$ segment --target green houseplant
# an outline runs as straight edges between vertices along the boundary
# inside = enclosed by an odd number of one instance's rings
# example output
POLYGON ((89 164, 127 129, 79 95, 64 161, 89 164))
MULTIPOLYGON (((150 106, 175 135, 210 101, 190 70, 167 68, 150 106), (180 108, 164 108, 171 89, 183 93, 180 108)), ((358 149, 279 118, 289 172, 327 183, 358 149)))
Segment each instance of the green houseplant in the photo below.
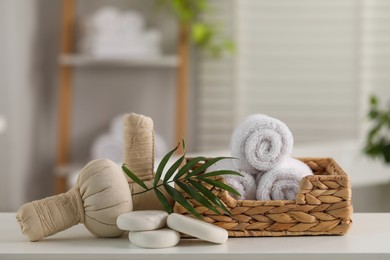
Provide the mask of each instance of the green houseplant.
POLYGON ((370 106, 369 110, 368 115, 371 125, 370 129, 367 135, 366 142, 364 149, 365 154, 373 158, 378 158, 382 160, 387 164, 390 164, 390 103, 387 104, 387 106, 381 106, 380 102, 376 96, 370 96, 370 106))
POLYGON ((168 8, 175 16, 179 22, 181 29, 181 34, 189 38, 194 45, 205 51, 215 57, 220 57, 224 52, 230 53, 234 52, 235 47, 233 41, 228 37, 222 34, 216 24, 208 22, 202 19, 202 15, 212 11, 209 5, 209 0, 156 0, 157 5, 160 7, 168 8))

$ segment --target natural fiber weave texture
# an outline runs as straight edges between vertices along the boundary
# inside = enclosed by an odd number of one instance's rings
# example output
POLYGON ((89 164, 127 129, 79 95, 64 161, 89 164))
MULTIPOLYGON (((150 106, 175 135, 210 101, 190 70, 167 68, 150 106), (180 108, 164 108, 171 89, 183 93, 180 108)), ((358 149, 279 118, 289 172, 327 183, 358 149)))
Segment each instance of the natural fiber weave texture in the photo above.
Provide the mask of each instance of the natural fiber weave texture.
MULTIPOLYGON (((217 215, 187 196, 184 192, 183 194, 195 207, 197 211, 203 215, 205 221, 226 229, 231 237, 272 236, 322 235, 342 235, 346 233, 352 224, 351 216, 353 211, 351 199, 351 188, 348 176, 336 163, 332 158, 299 158, 304 162, 313 170, 314 175, 307 176, 302 179, 300 186, 300 190, 296 196, 296 200, 273 200, 267 201, 245 200, 236 200, 230 196, 227 192, 214 187, 206 186, 223 201, 234 217, 217 215)), ((175 213, 180 213, 186 215, 190 215, 187 210, 180 205, 176 203, 174 209, 175 213)), ((222 181, 222 177, 217 177, 222 181)))

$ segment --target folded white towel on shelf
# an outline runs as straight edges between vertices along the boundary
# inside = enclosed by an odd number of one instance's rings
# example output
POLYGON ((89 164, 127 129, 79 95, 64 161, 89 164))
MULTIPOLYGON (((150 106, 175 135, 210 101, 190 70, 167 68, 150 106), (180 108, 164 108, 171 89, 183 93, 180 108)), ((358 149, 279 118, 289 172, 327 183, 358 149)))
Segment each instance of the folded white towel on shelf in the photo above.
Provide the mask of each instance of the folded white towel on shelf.
POLYGON ((142 15, 136 11, 134 10, 129 10, 124 12, 123 12, 118 22, 119 22, 118 28, 120 32, 124 35, 135 35, 140 34, 143 30, 145 26, 145 21, 142 15))
POLYGON ((224 159, 210 166, 206 171, 207 172, 217 171, 222 170, 231 170, 239 172, 243 176, 231 175, 222 175, 227 184, 233 188, 241 194, 239 196, 233 194, 229 194, 236 199, 243 200, 255 200, 256 196, 256 185, 254 177, 250 174, 239 170, 234 166, 233 161, 237 159, 224 159))
POLYGON ((87 24, 88 28, 85 28, 89 31, 88 32, 94 33, 113 32, 113 28, 114 28, 118 25, 121 14, 121 12, 117 7, 111 6, 103 6, 98 9, 92 14, 88 16, 87 20, 87 24))
POLYGON ((96 35, 114 36, 127 35, 137 35, 141 33, 145 25, 145 21, 142 15, 138 12, 134 10, 122 11, 116 7, 110 6, 103 6, 97 10, 92 14, 88 17, 85 25, 88 33, 96 35))
POLYGON ((137 48, 133 48, 129 49, 128 47, 120 46, 115 47, 114 45, 110 46, 95 46, 90 48, 88 54, 98 59, 121 59, 125 60, 131 58, 135 59, 140 58, 140 59, 147 58, 154 58, 160 55, 160 53, 154 49, 146 47, 137 46, 137 48))
POLYGON ((120 114, 116 116, 111 120, 109 127, 109 133, 112 135, 119 137, 123 139, 124 131, 123 120, 123 116, 126 114, 120 114))
POLYGON ((161 32, 155 29, 150 29, 146 30, 144 17, 139 13, 133 10, 123 11, 115 7, 109 6, 104 6, 83 20, 79 45, 81 52, 98 58, 120 58, 155 57, 161 55, 161 32))
POLYGON ((91 159, 97 159, 106 158, 111 160, 118 164, 124 163, 123 162, 123 138, 116 138, 115 136, 108 134, 103 134, 98 137, 93 143, 91 149, 91 159))
MULTIPOLYGON (((121 114, 113 118, 110 123, 108 133, 105 133, 97 137, 92 144, 91 151, 91 159, 95 159, 106 158, 111 160, 119 164, 123 164, 124 148, 124 141, 123 118, 122 120, 123 114, 121 114)), ((161 159, 169 150, 168 146, 164 138, 157 133, 154 133, 154 151, 156 159, 161 159)))
POLYGON ((293 158, 289 157, 285 159, 274 168, 266 172, 261 176, 256 176, 257 189, 256 194, 256 200, 295 200, 296 195, 299 190, 300 186, 300 182, 303 177, 313 174, 311 169, 303 162, 293 158))
POLYGON ((231 145, 232 156, 240 159, 234 163, 238 169, 251 174, 258 174, 269 170, 275 167, 277 164, 290 155, 293 145, 293 138, 292 134, 286 125, 279 120, 262 114, 256 114, 248 117, 235 129, 232 136, 231 145))

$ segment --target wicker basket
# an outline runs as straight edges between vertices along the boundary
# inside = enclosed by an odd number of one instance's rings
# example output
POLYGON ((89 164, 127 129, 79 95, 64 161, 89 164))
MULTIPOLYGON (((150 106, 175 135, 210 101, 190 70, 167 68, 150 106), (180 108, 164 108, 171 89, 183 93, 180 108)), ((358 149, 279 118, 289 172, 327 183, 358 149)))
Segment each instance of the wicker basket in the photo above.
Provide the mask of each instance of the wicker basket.
MULTIPOLYGON (((301 182, 300 186, 300 190, 296 196, 296 200, 275 200, 271 201, 237 200, 231 197, 226 191, 222 191, 217 188, 208 186, 226 205, 234 217, 217 215, 203 206, 200 205, 183 192, 183 194, 203 217, 205 221, 226 229, 231 237, 283 236, 318 235, 343 235, 348 231, 352 223, 351 218, 353 210, 351 200, 351 186, 347 175, 336 163, 332 158, 298 158, 309 166, 313 171, 314 175, 304 177, 301 182)), ((186 215, 191 215, 187 210, 180 205, 176 203, 174 207, 174 212, 186 215)), ((198 167, 202 164, 200 164, 194 167, 198 167)))

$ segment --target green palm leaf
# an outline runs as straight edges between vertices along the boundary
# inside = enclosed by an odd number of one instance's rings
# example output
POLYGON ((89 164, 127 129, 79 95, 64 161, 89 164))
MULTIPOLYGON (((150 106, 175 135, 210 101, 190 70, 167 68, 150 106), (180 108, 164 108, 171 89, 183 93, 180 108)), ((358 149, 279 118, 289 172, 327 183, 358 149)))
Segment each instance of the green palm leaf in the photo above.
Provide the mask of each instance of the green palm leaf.
POLYGON ((180 169, 176 175, 175 174, 174 180, 177 180, 192 169, 195 165, 201 161, 204 161, 205 159, 205 157, 198 157, 194 158, 189 161, 180 169))
POLYGON ((207 172, 209 173, 204 173, 198 176, 199 177, 205 178, 217 176, 224 175, 231 175, 242 176, 241 174, 235 171, 227 170, 217 170, 219 171, 207 172))
POLYGON ((206 207, 211 210, 217 214, 220 214, 218 210, 214 207, 208 199, 203 196, 190 186, 187 185, 179 181, 174 182, 192 198, 198 202, 202 205, 206 207))
POLYGON ((180 166, 184 160, 185 158, 185 154, 182 156, 170 167, 165 175, 164 180, 164 182, 168 181, 172 176, 175 172, 180 166))
POLYGON ((214 194, 209 190, 199 183, 190 179, 189 178, 189 183, 206 197, 216 206, 220 208, 229 215, 231 216, 231 215, 230 211, 226 208, 222 201, 214 194))
POLYGON ((182 139, 182 141, 183 155, 170 167, 165 175, 164 180, 164 182, 167 182, 180 166, 184 160, 185 158, 185 151, 186 147, 184 139, 182 139))
MULTIPOLYGON (((229 157, 219 157, 208 160, 199 167, 193 170, 192 169, 199 163, 206 160, 205 157, 197 157, 190 160, 179 169, 185 159, 185 153, 178 159, 174 163, 167 171, 163 179, 161 184, 159 183, 165 167, 172 156, 178 150, 180 143, 174 149, 164 156, 157 169, 152 187, 147 187, 144 182, 140 179, 124 165, 122 167, 125 173, 135 182, 145 189, 132 195, 136 195, 153 190, 162 205, 168 213, 174 212, 167 198, 159 189, 162 185, 173 200, 181 205, 192 214, 199 218, 203 217, 198 213, 195 208, 183 195, 180 191, 169 185, 169 183, 175 182, 182 191, 188 194, 188 196, 196 201, 200 204, 217 214, 223 214, 224 212, 232 216, 222 201, 214 194, 203 185, 206 183, 238 195, 240 194, 230 186, 212 178, 221 175, 235 175, 242 176, 237 172, 229 170, 222 170, 205 173, 206 169, 213 164, 224 159, 232 159, 229 157), (177 174, 174 177, 176 170, 177 174), (194 180, 199 180, 199 182, 194 180)), ((185 143, 182 139, 183 150, 185 151, 185 143)))
POLYGON ((236 158, 228 157, 218 157, 211 159, 206 162, 198 168, 193 171, 187 175, 189 176, 189 177, 197 175, 203 172, 209 167, 219 161, 225 159, 234 159, 236 158))
POLYGON ((123 164, 122 167, 122 169, 129 177, 130 178, 135 182, 145 189, 149 189, 147 187, 142 180, 139 179, 134 173, 129 170, 125 164, 123 164))
POLYGON ((168 193, 172 196, 172 198, 186 209, 195 216, 199 218, 203 218, 202 217, 189 202, 181 193, 172 187, 168 184, 164 184, 164 187, 168 193))
POLYGON ((225 190, 236 195, 240 196, 241 194, 231 187, 230 186, 223 183, 219 181, 209 179, 201 177, 198 177, 198 179, 202 180, 202 181, 207 183, 215 187, 217 187, 221 189, 225 190))
POLYGON ((155 188, 154 191, 157 197, 160 201, 160 202, 169 214, 173 213, 173 212, 172 208, 167 199, 160 190, 157 189, 159 188, 155 188))
POLYGON ((173 154, 178 148, 180 144, 178 144, 174 149, 164 156, 159 165, 156 172, 154 180, 154 185, 155 187, 158 183, 162 175, 164 169, 166 165, 170 158, 173 154))

